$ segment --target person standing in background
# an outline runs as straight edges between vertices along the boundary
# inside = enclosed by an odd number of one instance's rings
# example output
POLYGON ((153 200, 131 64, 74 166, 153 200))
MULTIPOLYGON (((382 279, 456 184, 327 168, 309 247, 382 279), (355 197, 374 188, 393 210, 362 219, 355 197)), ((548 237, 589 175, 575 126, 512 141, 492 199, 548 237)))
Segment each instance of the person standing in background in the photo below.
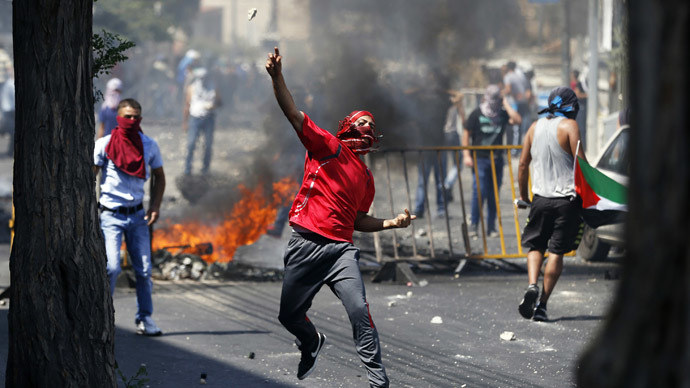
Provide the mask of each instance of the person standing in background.
MULTIPOLYGON (((452 104, 448 109, 444 129, 445 145, 450 146, 460 146, 460 135, 464 126, 465 120, 465 112, 463 102, 464 95, 460 92, 454 91, 449 91, 450 96, 450 100, 452 104)), ((456 163, 455 152, 449 152, 451 159, 450 167, 447 171, 446 177, 444 182, 444 186, 446 191, 446 197, 448 201, 453 201, 452 188, 457 179, 463 165, 456 163)))
POLYGON ((104 95, 104 101, 98 115, 98 120, 99 124, 96 139, 109 135, 114 128, 117 127, 117 107, 120 102, 123 83, 119 78, 111 78, 106 85, 106 91, 104 95))
MULTIPOLYGON (((409 120, 410 130, 417 132, 417 145, 435 147, 445 144, 444 130, 447 113, 447 89, 445 80, 438 74, 430 72, 425 78, 417 81, 417 86, 405 92, 408 101, 415 106, 414 112, 409 112, 409 120)), ((418 182, 415 195, 414 214, 419 218, 425 217, 426 211, 431 217, 431 200, 427 200, 427 192, 432 172, 435 186, 436 204, 436 218, 444 218, 446 213, 445 192, 444 194, 447 162, 445 154, 440 159, 435 151, 423 151, 418 162, 418 182)))
POLYGON ((520 71, 514 61, 510 61, 504 67, 504 76, 503 80, 504 88, 502 94, 508 98, 508 102, 517 112, 523 120, 518 124, 514 124, 513 131, 508 132, 508 142, 513 145, 518 145, 522 144, 522 140, 528 128, 521 123, 530 124, 527 119, 529 116, 529 99, 532 93, 530 84, 522 71, 520 71))
POLYGON ((0 123, 2 126, 2 132, 9 134, 9 141, 7 155, 11 157, 13 156, 14 146, 15 124, 15 93, 14 72, 13 67, 8 67, 8 77, 2 87, 0 97, 0 111, 1 109, 0 123))
POLYGON ((186 91, 185 107, 183 117, 183 130, 187 135, 187 153, 185 161, 184 175, 189 175, 191 174, 194 151, 198 139, 203 132, 204 138, 204 148, 203 163, 201 171, 203 175, 209 171, 212 154, 213 133, 215 128, 215 111, 217 107, 221 106, 222 102, 214 79, 205 68, 197 68, 192 71, 193 80, 191 82, 186 91))
MULTIPOLYGON (((480 106, 471 113, 466 122, 462 138, 463 146, 491 146, 503 144, 503 136, 509 125, 520 125, 521 117, 508 102, 508 98, 502 97, 498 85, 488 85, 480 106)), ((483 208, 483 202, 487 203, 488 213, 485 217, 488 237, 494 237, 499 236, 495 226, 497 211, 492 174, 490 150, 476 150, 477 175, 475 177, 474 160, 469 150, 463 150, 463 159, 465 166, 472 168, 473 178, 471 221, 469 235, 473 238, 478 238, 480 215, 480 207, 483 208), (481 203, 480 203, 477 191, 477 184, 481 193, 481 203)), ((497 190, 502 185, 503 168, 504 164, 503 151, 493 151, 493 158, 496 174, 497 190)))

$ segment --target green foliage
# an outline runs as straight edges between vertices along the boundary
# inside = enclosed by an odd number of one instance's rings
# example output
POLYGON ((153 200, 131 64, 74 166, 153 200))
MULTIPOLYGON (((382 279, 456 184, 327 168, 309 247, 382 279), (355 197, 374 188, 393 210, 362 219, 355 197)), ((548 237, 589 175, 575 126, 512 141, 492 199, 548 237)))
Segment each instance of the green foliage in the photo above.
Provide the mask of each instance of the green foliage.
MULTIPOLYGON (((135 43, 127 40, 116 34, 104 30, 99 34, 93 34, 92 39, 92 49, 94 60, 92 68, 92 78, 96 78, 102 75, 109 74, 111 69, 119 63, 127 60, 129 58, 123 53, 127 50, 135 46, 135 43)), ((94 90, 94 96, 96 101, 100 100, 103 93, 99 90, 94 90)))
POLYGON ((119 376, 123 383, 125 388, 143 388, 149 383, 150 379, 146 377, 148 374, 145 364, 141 364, 135 375, 129 378, 128 379, 116 364, 116 370, 119 376))
POLYGON ((116 34, 103 30, 100 35, 95 33, 92 38, 92 47, 94 58, 94 62, 92 70, 92 77, 96 78, 101 75, 108 74, 113 67, 119 62, 123 62, 129 58, 123 52, 135 46, 135 43, 127 40, 116 34))
POLYGON ((190 34, 192 23, 199 8, 199 0, 160 0, 156 1, 146 0, 112 0, 108 1, 102 0, 94 4, 94 28, 99 29, 103 28, 138 42, 154 41, 158 42, 171 40, 171 31, 180 29, 190 34))

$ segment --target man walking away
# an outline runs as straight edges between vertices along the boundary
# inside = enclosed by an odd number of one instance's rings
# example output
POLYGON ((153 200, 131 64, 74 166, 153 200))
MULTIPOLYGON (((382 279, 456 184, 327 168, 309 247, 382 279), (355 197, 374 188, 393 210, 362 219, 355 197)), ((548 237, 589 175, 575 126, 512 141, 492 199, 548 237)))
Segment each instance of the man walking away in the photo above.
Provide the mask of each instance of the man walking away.
POLYGON ((580 203, 576 195, 574 183, 574 156, 577 155, 586 160, 582 147, 577 148, 581 137, 575 119, 579 109, 577 97, 571 89, 563 87, 552 89, 548 101, 549 106, 538 113, 548 113, 548 116, 540 119, 531 126, 525 137, 518 172, 520 199, 529 203, 528 182, 530 164, 532 164, 532 191, 534 195, 526 227, 523 232, 522 243, 529 251, 527 256, 528 276, 528 287, 518 308, 519 312, 524 318, 539 321, 547 321, 547 302, 562 272, 564 254, 576 248, 579 243, 578 232, 582 226, 579 215, 580 203), (550 253, 544 270, 543 289, 539 297, 538 279, 547 247, 550 253))

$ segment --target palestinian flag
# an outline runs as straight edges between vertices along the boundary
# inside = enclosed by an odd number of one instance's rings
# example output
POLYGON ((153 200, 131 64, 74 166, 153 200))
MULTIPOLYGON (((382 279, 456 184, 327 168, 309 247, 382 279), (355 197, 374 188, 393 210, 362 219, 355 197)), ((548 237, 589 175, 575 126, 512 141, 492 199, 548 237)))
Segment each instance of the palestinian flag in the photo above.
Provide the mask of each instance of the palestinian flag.
POLYGON ((575 172, 575 188, 582 201, 583 212, 582 217, 587 224, 593 228, 604 225, 623 222, 627 208, 627 187, 614 180, 590 165, 580 157, 577 157, 575 172))

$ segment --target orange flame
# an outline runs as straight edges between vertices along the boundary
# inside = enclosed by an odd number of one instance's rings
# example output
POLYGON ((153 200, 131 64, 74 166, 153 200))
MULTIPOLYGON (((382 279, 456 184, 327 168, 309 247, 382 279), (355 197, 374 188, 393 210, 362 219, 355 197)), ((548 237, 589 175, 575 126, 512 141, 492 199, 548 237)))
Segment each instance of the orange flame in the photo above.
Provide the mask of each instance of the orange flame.
POLYGON ((243 185, 238 186, 242 196, 229 213, 224 216, 222 221, 216 225, 207 225, 200 221, 191 221, 180 224, 173 224, 167 220, 165 227, 154 230, 153 250, 174 246, 190 246, 186 248, 179 248, 185 251, 203 255, 204 252, 198 252, 194 248, 204 243, 212 243, 213 249, 212 254, 201 256, 208 262, 227 262, 232 260, 237 247, 254 243, 260 236, 266 232, 268 225, 274 222, 278 208, 289 204, 298 188, 295 180, 291 178, 284 178, 277 182, 273 183, 273 193, 271 198, 266 198, 263 193, 263 188, 261 184, 252 191, 243 185))

